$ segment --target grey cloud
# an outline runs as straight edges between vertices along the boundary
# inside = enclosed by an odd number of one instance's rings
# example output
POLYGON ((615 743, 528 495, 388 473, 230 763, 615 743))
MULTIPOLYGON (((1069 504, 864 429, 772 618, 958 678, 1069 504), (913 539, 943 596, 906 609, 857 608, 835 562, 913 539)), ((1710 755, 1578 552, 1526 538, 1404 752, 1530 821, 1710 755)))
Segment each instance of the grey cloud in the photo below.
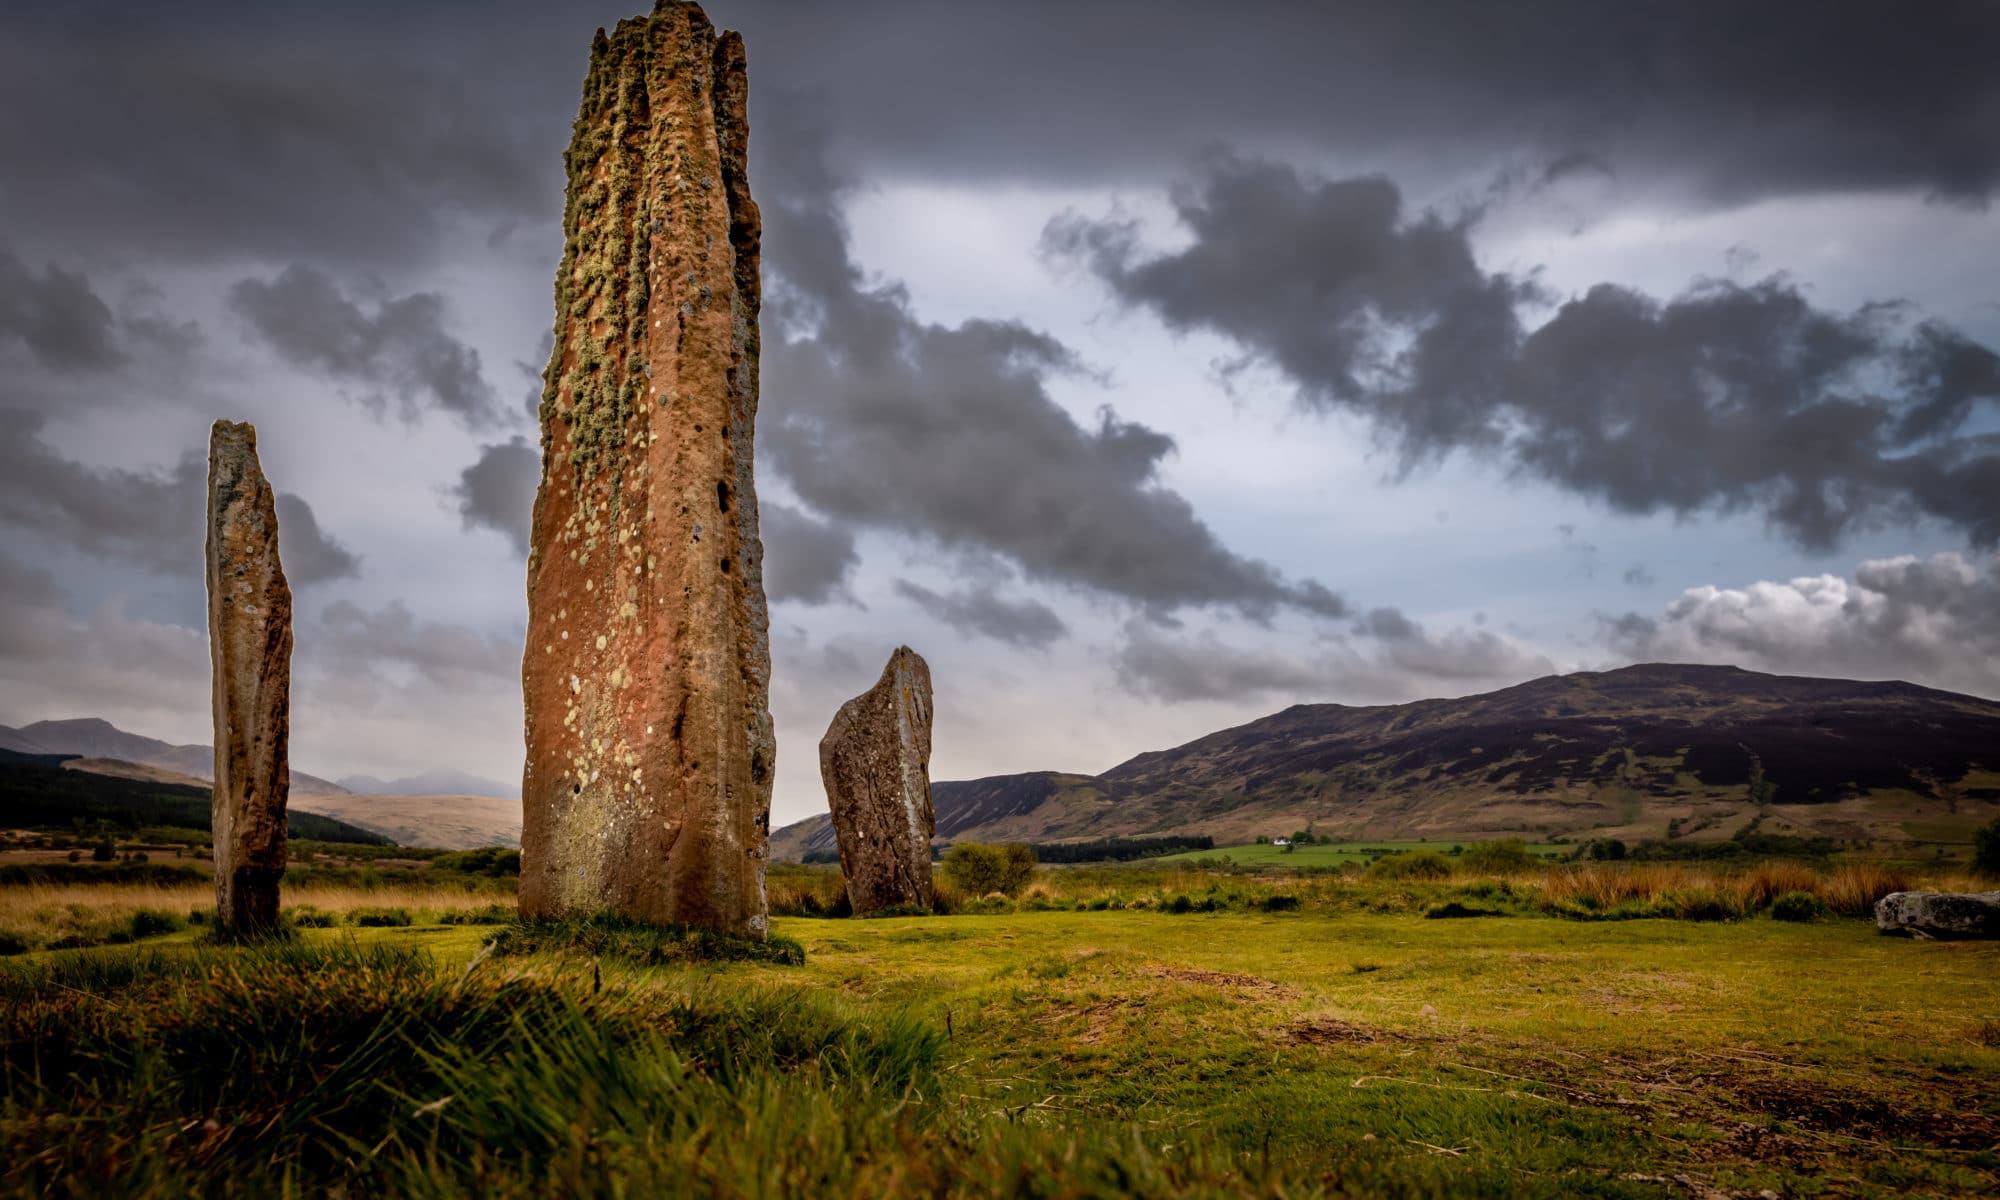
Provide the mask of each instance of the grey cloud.
POLYGON ((894 590, 914 603, 934 619, 970 636, 985 636, 1004 643, 1042 649, 1067 635, 1067 626, 1052 609, 1034 600, 1009 600, 981 587, 939 593, 906 580, 897 580, 894 590))
POLYGON ((1170 634, 1141 622, 1128 622, 1110 662, 1117 680, 1130 691, 1162 701, 1241 701, 1273 696, 1308 702, 1340 697, 1347 700, 1394 701, 1501 686, 1554 672, 1557 667, 1548 657, 1489 631, 1456 629, 1436 636, 1398 610, 1378 607, 1363 616, 1352 630, 1358 640, 1304 648, 1263 649, 1229 644, 1208 630, 1191 636, 1170 634))
POLYGON ((24 344, 39 364, 57 371, 102 371, 121 365, 127 359, 116 343, 113 312, 84 276, 49 263, 38 275, 13 253, 0 248, 0 344, 13 339, 24 344))
POLYGON ((281 556, 289 579, 303 585, 338 578, 359 576, 360 558, 323 532, 310 505, 296 494, 276 493, 274 502, 281 538, 281 556))
POLYGON ((540 474, 540 451, 518 435, 505 442, 483 446, 476 462, 461 472, 459 482, 450 489, 466 528, 486 527, 499 532, 508 538, 517 553, 523 557, 528 553, 533 507, 540 474))
POLYGON ((851 598, 847 586, 850 573, 860 563, 852 533, 780 502, 759 501, 759 522, 764 551, 764 578, 767 596, 772 602, 789 601, 815 605, 851 598))
POLYGON ((346 670, 359 665, 407 666, 447 691, 474 686, 487 687, 496 679, 514 682, 519 676, 522 646, 519 639, 487 635, 461 625, 419 619, 398 600, 372 611, 346 600, 327 605, 317 624, 317 637, 301 640, 302 650, 313 658, 346 670))
POLYGON ((413 423, 427 406, 442 410, 475 429, 489 427, 501 419, 493 389, 482 376, 479 354, 444 329, 445 299, 440 293, 420 292, 401 297, 376 296, 370 308, 344 294, 327 274, 302 264, 293 264, 269 281, 248 277, 231 286, 228 304, 265 343, 287 361, 337 380, 381 390, 364 393, 363 400, 379 412, 391 396, 399 402, 402 419, 413 423))
POLYGON ((1270 565, 1229 552, 1180 495, 1159 484, 1157 467, 1174 446, 1169 436, 1103 410, 1094 426, 1079 426, 1047 393, 1050 377, 1082 369, 1070 349, 1047 335, 1012 321, 970 320, 951 327, 921 321, 895 284, 867 287, 847 251, 847 236, 815 134, 777 121, 778 148, 761 152, 784 163, 783 185, 763 199, 770 265, 782 278, 764 345, 761 446, 804 501, 833 519, 927 537, 950 549, 996 553, 1014 561, 1030 579, 1073 585, 1130 600, 1161 616, 1186 606, 1220 605, 1263 620, 1283 606, 1333 618, 1346 614, 1343 600, 1318 583, 1287 581, 1270 565))
MULTIPOLYGON (((202 570, 206 473, 203 455, 192 450, 168 470, 140 471, 90 467, 61 456, 41 439, 42 417, 28 413, 0 409, 0 523, 95 556, 171 576, 198 576, 202 570)), ((358 573, 358 559, 321 529, 306 500, 280 492, 276 498, 281 528, 281 554, 293 585, 304 586, 358 573)))
POLYGON ((1643 563, 1635 563, 1626 569, 1622 575, 1623 582, 1633 587, 1651 587, 1657 580, 1643 563))
POLYGON ((1909 556, 1861 562, 1850 577, 1830 574, 1779 581, 1759 581, 1737 589, 1708 585, 1688 589, 1656 617, 1633 613, 1603 619, 1605 644, 1628 659, 1729 663, 1762 670, 1825 676, 1898 679, 1989 697, 2000 697, 2000 555, 1970 556, 1949 552, 1923 558, 1909 556))
POLYGON ((1748 286, 1708 279, 1666 303, 1605 283, 1561 304, 1547 322, 1529 331, 1519 309, 1545 298, 1538 285, 1482 269, 1473 258, 1465 221, 1404 213, 1399 191, 1385 179, 1316 180, 1280 164, 1217 156, 1173 200, 1192 242, 1177 252, 1147 256, 1130 224, 1068 215, 1050 223, 1043 242, 1048 254, 1085 263, 1124 304, 1154 312, 1173 330, 1218 332, 1292 380, 1306 408, 1362 412, 1409 470, 1459 450, 1483 455, 1629 513, 1752 510, 1806 548, 1829 549, 1853 531, 1927 515, 1959 529, 1977 545, 2000 542, 2000 438, 1965 430, 1976 412, 2000 405, 2000 360, 1991 349, 1896 305, 1871 305, 1851 314, 1820 310, 1782 276, 1748 286))

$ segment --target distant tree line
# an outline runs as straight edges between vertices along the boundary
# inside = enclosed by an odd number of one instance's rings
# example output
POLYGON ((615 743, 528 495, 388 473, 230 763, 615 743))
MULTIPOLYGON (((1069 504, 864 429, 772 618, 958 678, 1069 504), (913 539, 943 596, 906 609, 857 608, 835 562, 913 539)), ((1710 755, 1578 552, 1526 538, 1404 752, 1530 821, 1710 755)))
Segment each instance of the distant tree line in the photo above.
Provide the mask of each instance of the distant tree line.
POLYGON ((1106 862, 1122 862, 1183 852, 1212 850, 1215 844, 1212 836, 1161 835, 1138 837, 1109 837, 1080 842, 1032 843, 1030 847, 1040 862, 1068 864, 1106 862))

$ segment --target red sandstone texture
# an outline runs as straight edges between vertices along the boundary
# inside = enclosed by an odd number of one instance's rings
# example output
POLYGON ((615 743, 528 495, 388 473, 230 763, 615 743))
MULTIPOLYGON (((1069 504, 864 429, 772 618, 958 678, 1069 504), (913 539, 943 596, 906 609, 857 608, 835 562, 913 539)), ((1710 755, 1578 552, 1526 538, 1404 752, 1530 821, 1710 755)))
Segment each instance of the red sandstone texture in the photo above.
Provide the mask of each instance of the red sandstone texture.
POLYGON ((293 643, 291 594, 281 566, 273 491, 259 467, 254 426, 218 420, 212 427, 209 458, 206 558, 214 732, 213 836, 218 928, 225 936, 248 936, 275 930, 279 913, 279 886, 287 864, 289 669, 293 643))
POLYGON ((526 710, 521 914, 532 919, 601 912, 762 938, 767 927, 764 875, 775 744, 768 708, 769 650, 752 451, 758 389, 759 213, 748 192, 745 54, 740 36, 716 33, 696 4, 663 0, 652 14, 597 33, 570 150, 565 252, 556 283, 556 342, 541 406, 543 473, 536 502, 528 572, 529 626, 523 673, 526 710))
POLYGON ((898 647, 874 688, 842 705, 820 744, 820 761, 850 903, 856 915, 896 904, 930 908, 933 895, 931 843, 936 823, 927 768, 932 738, 932 688, 927 663, 909 647, 898 647))

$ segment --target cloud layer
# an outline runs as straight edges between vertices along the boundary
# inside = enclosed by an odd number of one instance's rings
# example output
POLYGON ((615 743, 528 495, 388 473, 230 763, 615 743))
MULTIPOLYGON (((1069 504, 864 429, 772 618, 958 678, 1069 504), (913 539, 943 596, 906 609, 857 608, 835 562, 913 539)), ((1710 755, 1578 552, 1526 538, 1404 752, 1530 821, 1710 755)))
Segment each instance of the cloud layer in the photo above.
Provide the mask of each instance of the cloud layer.
POLYGON ((1406 212, 1399 189, 1385 178, 1322 180, 1277 163, 1219 156, 1174 195, 1175 212, 1192 241, 1180 250, 1148 254, 1132 222, 1065 216, 1048 227, 1047 252, 1086 265, 1124 305, 1154 313, 1173 330, 1219 333, 1291 381, 1306 408, 1362 413, 1409 469, 1459 451, 1483 456, 1630 514, 1753 511, 1805 548, 1829 550, 1853 532, 1927 516, 1959 530, 1977 546, 2000 543, 2000 443, 1973 418, 2000 411, 2000 354, 1892 303, 1841 314, 1814 306, 1795 283, 1778 276, 1753 285, 1705 280, 1665 303, 1609 282, 1558 303, 1549 319, 1531 328, 1522 311, 1552 300, 1535 282, 1482 269, 1469 243, 1470 220, 1406 212))

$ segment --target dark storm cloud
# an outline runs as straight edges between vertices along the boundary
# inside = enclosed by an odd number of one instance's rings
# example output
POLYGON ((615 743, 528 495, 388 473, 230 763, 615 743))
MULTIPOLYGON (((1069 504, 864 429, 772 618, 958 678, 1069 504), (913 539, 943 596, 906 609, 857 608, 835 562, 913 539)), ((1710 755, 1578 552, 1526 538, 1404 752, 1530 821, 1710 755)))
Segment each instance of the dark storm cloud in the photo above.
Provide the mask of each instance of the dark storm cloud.
MULTIPOLYGON (((198 576, 202 570, 207 468, 201 453, 190 451, 169 471, 139 471, 90 467, 63 457, 40 439, 42 417, 14 410, 0 410, 0 522, 20 531, 104 559, 170 576, 198 576)), ((281 556, 292 584, 302 586, 359 573, 359 559, 322 531, 306 500, 282 492, 276 497, 281 533, 281 556)))
POLYGON ((867 285, 848 254, 837 183, 824 172, 821 143, 811 130, 767 121, 760 150, 765 161, 776 161, 779 186, 764 193, 769 265, 780 278, 764 343, 761 447, 803 500, 832 519, 927 537, 950 549, 1001 554, 1032 579, 1076 586, 1131 600, 1160 616, 1190 605, 1223 605, 1263 620, 1283 606, 1336 618, 1346 611, 1342 599, 1314 581, 1289 582, 1267 564, 1236 555, 1221 544, 1183 497, 1159 483, 1158 465, 1174 449, 1171 437, 1104 409, 1092 425, 1078 425, 1048 394, 1050 378, 1083 369, 1070 350, 1048 335, 1013 321, 973 320, 949 327, 918 319, 899 285, 867 285))
POLYGON ((361 300, 348 297, 325 272, 296 263, 269 280, 245 278, 229 289, 229 304, 265 344, 290 363, 339 381, 371 388, 360 399, 379 412, 394 398, 403 421, 414 422, 425 408, 435 407, 476 428, 489 427, 502 419, 494 391, 482 375, 479 354, 444 329, 446 299, 437 292, 421 292, 399 297, 384 294, 361 300))
MULTIPOLYGON (((1776 192, 1908 188, 1964 201, 1984 198, 2000 176, 2000 9, 1979 0, 1941 0, 1892 8, 1863 0, 1703 1, 1665 6, 1550 0, 1496 6, 1441 0, 1323 4, 1246 0, 1223 12, 1192 0, 1024 0, 1002 5, 862 0, 836 5, 714 0, 711 17, 747 35, 755 118, 780 88, 815 96, 835 117, 838 158, 863 175, 994 181, 1100 182, 1152 178, 1202 146, 1256 134, 1267 148, 1459 175, 1505 158, 1535 160, 1558 176, 1594 163, 1636 183, 1688 186, 1721 203, 1776 192)), ((0 124, 0 222, 45 244, 105 245, 181 260, 314 258, 384 266, 425 258, 462 221, 504 246, 514 230, 531 230, 551 262, 559 249, 560 153, 574 111, 591 28, 646 9, 644 0, 553 5, 530 0, 280 5, 241 0, 163 6, 71 0, 0 8, 0 109, 23 116, 0 124)))
POLYGON ((12 253, 0 247, 0 344, 19 340, 41 366, 57 371, 102 371, 121 365, 127 358, 116 346, 113 312, 83 275, 49 264, 39 274, 12 253))
POLYGON ((770 602, 791 601, 815 605, 851 598, 847 586, 849 575, 860 562, 852 533, 779 502, 759 501, 759 526, 764 549, 764 581, 770 602))
POLYGON ((1068 635, 1067 627, 1053 610, 1034 600, 1011 601, 984 588, 966 588, 942 594, 906 580, 897 580, 894 590, 914 603, 934 619, 969 636, 985 636, 1004 643, 1035 648, 1044 647, 1068 635))
POLYGON ((715 7, 718 18, 745 27, 754 71, 826 94, 841 114, 840 156, 898 174, 1084 180, 1147 176, 1207 144, 1256 136, 1267 147, 1305 148, 1344 160, 1462 168, 1505 152, 1683 184, 1725 203, 1772 192, 1909 188, 1954 199, 1983 198, 2000 178, 2000 8, 1980 0, 1952 0, 1891 8, 1866 0, 1700 1, 1670 5, 1610 5, 1584 0, 1481 4, 1450 0, 1303 4, 1290 0, 1247 0, 1227 6, 1154 0, 1028 0, 992 5, 897 2, 715 7))
POLYGON ((523 437, 517 436, 506 442, 483 446, 476 462, 461 472, 459 482, 450 490, 466 528, 486 527, 501 533, 509 539, 518 555, 525 557, 528 552, 534 500, 540 474, 540 452, 523 437))
POLYGON ((1132 224, 1066 216, 1051 223, 1043 243, 1050 254, 1086 263, 1124 304, 1154 312, 1173 330, 1219 332, 1290 379, 1306 408, 1362 412, 1409 469, 1460 450, 1483 454, 1628 513, 1754 510, 1803 547, 1827 549, 1853 530, 1930 515, 1985 546, 2000 541, 2000 449, 1991 435, 1963 431, 1976 411, 2000 403, 2000 359, 1988 348, 1891 304, 1841 314, 1816 307, 1783 276, 1750 285, 1704 280, 1666 303, 1608 283, 1560 304, 1546 323, 1529 331, 1519 310, 1545 298, 1535 285, 1478 267, 1462 221, 1405 213, 1397 187, 1383 179, 1317 180, 1283 165, 1218 156, 1173 201, 1192 243, 1170 254, 1146 255, 1132 224))
POLYGON ((17 117, 0 124, 0 217, 52 239, 176 259, 287 258, 306 253, 388 264, 428 254, 456 216, 498 221, 559 211, 560 186, 554 151, 573 112, 589 28, 531 50, 533 34, 548 30, 528 6, 515 9, 528 28, 490 24, 474 6, 276 5, 258 3, 146 6, 85 2, 59 5, 9 5, 0 17, 0 106, 17 117))

